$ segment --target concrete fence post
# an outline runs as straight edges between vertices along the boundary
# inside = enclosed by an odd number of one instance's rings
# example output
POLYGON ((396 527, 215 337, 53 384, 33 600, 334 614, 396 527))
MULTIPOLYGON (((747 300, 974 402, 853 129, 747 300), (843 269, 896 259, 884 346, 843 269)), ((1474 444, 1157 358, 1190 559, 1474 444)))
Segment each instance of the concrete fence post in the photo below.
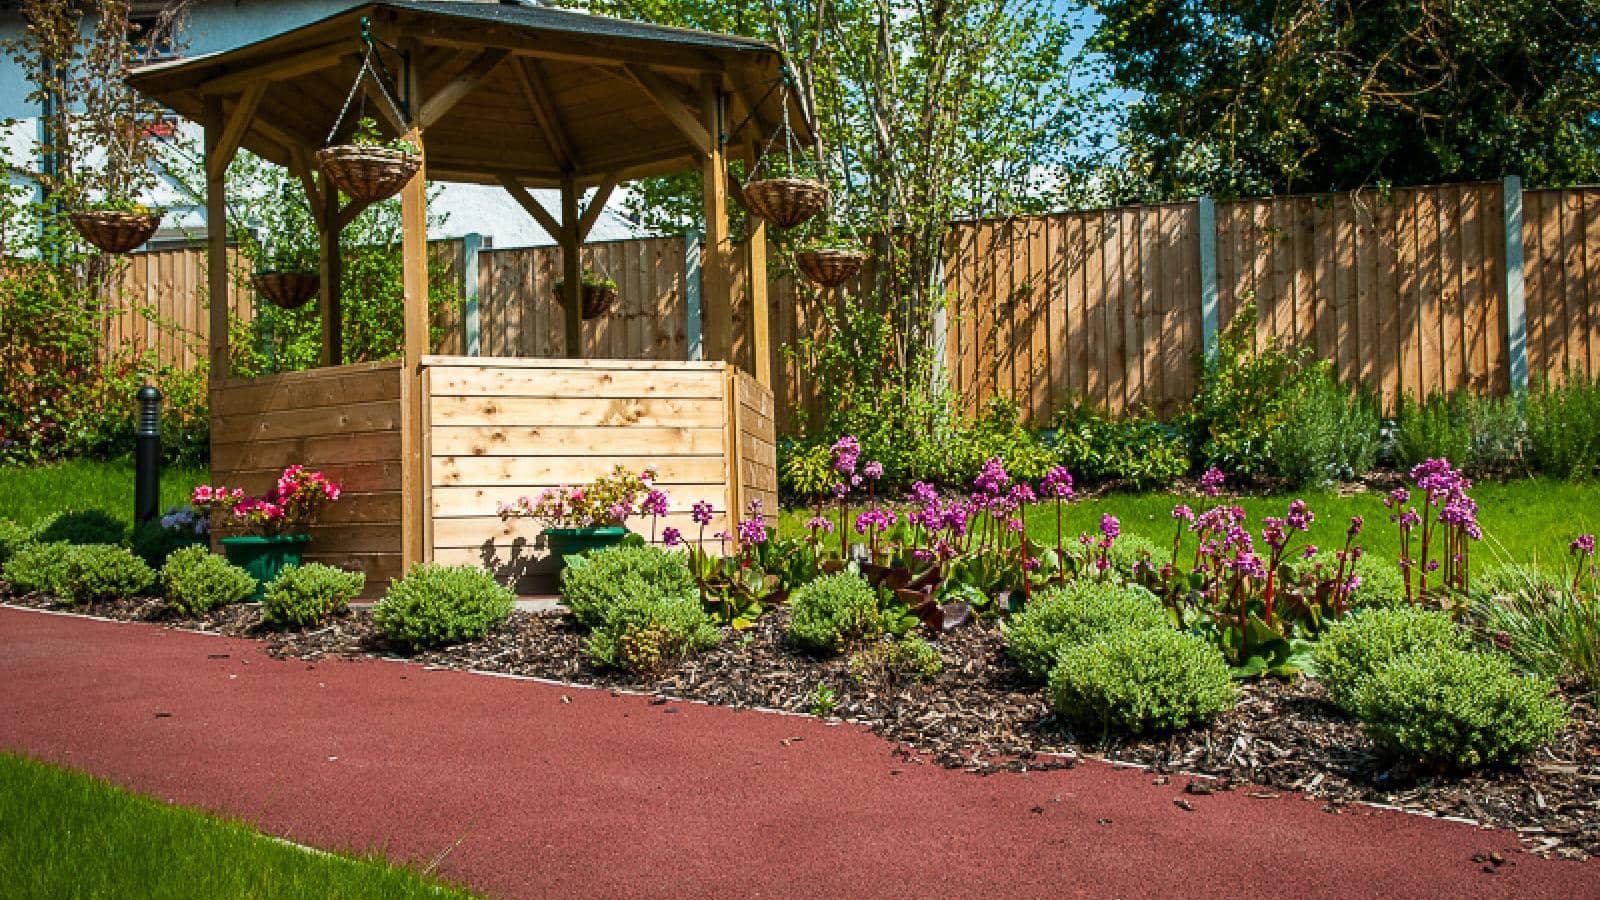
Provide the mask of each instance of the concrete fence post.
POLYGON ((481 355, 479 292, 479 277, 480 251, 483 247, 483 236, 478 233, 469 233, 463 236, 463 260, 462 269, 465 304, 464 318, 466 355, 476 357, 481 355))
POLYGON ((1529 376, 1526 323, 1526 305, 1524 275, 1524 217, 1520 176, 1510 175, 1503 179, 1503 198, 1505 241, 1506 309, 1508 348, 1510 371, 1510 387, 1514 393, 1527 388, 1529 376))
POLYGON ((1202 196, 1198 201, 1200 292, 1203 344, 1205 352, 1208 357, 1213 353, 1220 326, 1219 309, 1215 207, 1214 199, 1209 196, 1202 196))

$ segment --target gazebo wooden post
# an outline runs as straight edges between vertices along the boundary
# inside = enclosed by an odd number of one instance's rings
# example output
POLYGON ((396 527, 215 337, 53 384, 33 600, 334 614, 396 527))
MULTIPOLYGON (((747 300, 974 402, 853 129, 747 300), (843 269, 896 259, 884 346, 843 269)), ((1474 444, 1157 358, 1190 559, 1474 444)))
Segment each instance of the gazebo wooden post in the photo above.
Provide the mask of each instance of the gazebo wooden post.
POLYGON ((207 284, 209 311, 208 358, 208 383, 215 388, 230 375, 230 361, 228 340, 229 322, 229 271, 227 255, 226 184, 226 163, 220 166, 212 165, 221 147, 225 120, 222 97, 208 96, 205 101, 204 134, 207 229, 207 284))
POLYGON ((321 209, 316 223, 319 230, 320 252, 319 308, 322 326, 322 335, 320 364, 324 366, 337 366, 343 363, 342 330, 342 255, 340 242, 341 218, 338 189, 324 176, 321 180, 320 198, 308 198, 314 205, 320 200, 321 209))
MULTIPOLYGON (((759 384, 770 390, 773 385, 772 362, 770 351, 770 314, 767 270, 768 266, 766 222, 757 216, 750 215, 751 231, 747 244, 749 273, 747 281, 750 301, 752 357, 752 373, 759 384)), ((752 171, 757 161, 757 151, 753 144, 747 160, 747 172, 752 171)))
POLYGON ((407 568, 432 556, 427 534, 431 518, 426 507, 428 477, 425 454, 427 423, 424 409, 426 388, 422 360, 429 349, 427 214, 427 188, 425 135, 415 112, 424 107, 419 66, 412 64, 407 92, 413 123, 405 139, 413 144, 423 165, 402 190, 403 318, 404 347, 401 383, 402 497, 401 532, 402 565, 407 568))
POLYGON ((578 205, 578 189, 575 177, 570 172, 561 179, 561 211, 559 240, 563 263, 562 300, 566 357, 580 359, 583 355, 583 335, 581 301, 581 283, 582 269, 580 247, 580 215, 578 205))
POLYGON ((702 307, 704 311, 704 355, 706 359, 727 361, 731 357, 732 308, 728 264, 731 248, 727 207, 727 171, 722 136, 722 128, 720 79, 708 75, 702 82, 702 104, 704 129, 710 137, 710 145, 702 160, 705 235, 702 251, 702 307))

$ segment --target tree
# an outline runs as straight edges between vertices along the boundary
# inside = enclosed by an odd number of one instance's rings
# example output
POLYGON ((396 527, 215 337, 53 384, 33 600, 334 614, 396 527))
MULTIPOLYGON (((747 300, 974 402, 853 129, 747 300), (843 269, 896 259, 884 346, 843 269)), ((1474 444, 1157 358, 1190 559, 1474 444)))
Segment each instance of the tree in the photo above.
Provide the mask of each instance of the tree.
POLYGON ((1112 178, 1119 199, 1153 200, 1211 194, 1223 197, 1354 188, 1371 184, 1413 184, 1489 179, 1515 173, 1542 187, 1595 181, 1600 175, 1600 7, 1598 0, 1199 0, 1096 0, 1102 17, 1091 45, 1106 55, 1116 84, 1140 95, 1129 112, 1123 139, 1126 165, 1112 178))
MULTIPOLYGON (((816 140, 801 149, 831 188, 836 202, 827 223, 776 237, 779 264, 797 243, 831 229, 871 239, 878 272, 877 290, 830 307, 824 336, 795 349, 819 367, 829 422, 818 423, 822 432, 880 430, 910 435, 931 433, 943 406, 929 392, 939 355, 932 352, 935 312, 944 302, 938 273, 948 225, 953 218, 1033 212, 1054 204, 1090 165, 1075 140, 1100 111, 1072 19, 1047 0, 809 0, 740 5, 696 0, 596 0, 578 4, 593 11, 665 24, 739 33, 768 40, 784 51, 791 65, 792 89, 816 126, 816 140), (928 417, 919 427, 904 420, 907 415, 928 417)), ((645 183, 634 192, 632 212, 652 225, 678 227, 697 221, 698 175, 645 183)))

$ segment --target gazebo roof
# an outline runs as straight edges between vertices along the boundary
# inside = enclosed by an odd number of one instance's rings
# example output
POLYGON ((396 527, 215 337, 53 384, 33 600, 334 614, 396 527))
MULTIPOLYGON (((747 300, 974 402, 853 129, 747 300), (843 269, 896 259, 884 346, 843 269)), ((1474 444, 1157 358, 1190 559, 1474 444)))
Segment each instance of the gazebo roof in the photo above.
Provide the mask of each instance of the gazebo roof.
MULTIPOLYGON (((752 39, 644 24, 549 8, 476 2, 389 1, 358 4, 319 21, 235 49, 143 67, 128 76, 133 87, 191 119, 201 120, 207 98, 220 98, 228 115, 241 103, 257 104, 238 145, 281 165, 292 166, 309 151, 323 146, 349 95, 364 51, 361 20, 368 16, 373 36, 388 45, 409 48, 411 66, 421 82, 422 104, 411 113, 425 128, 429 179, 493 184, 509 178, 531 186, 553 186, 569 175, 580 185, 595 185, 691 169, 719 136, 709 134, 702 124, 705 91, 714 86, 729 98, 722 138, 730 153, 761 146, 784 118, 783 57, 774 46, 752 39)), ((354 101, 390 135, 400 132, 375 89, 354 101)), ((791 104, 788 120, 802 142, 809 127, 798 107, 791 104)), ((397 53, 382 51, 391 71, 400 65, 397 53)), ((354 110, 344 121, 340 138, 354 125, 354 110)))

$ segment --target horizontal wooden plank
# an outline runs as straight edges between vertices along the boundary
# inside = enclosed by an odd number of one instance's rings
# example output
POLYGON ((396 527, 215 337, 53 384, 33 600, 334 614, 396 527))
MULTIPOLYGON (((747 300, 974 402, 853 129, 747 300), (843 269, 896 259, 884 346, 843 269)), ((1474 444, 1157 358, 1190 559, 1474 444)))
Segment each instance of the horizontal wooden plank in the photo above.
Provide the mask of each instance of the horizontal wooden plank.
POLYGON ((224 414, 213 413, 211 420, 213 441, 219 443, 234 443, 253 440, 282 440, 302 437, 391 430, 398 430, 400 421, 400 405, 397 400, 361 403, 307 410, 290 410, 254 413, 224 414))
POLYGON ((430 432, 432 451, 437 456, 581 456, 595 454, 634 455, 657 457, 696 455, 714 455, 720 458, 726 451, 724 432, 720 426, 699 428, 638 426, 627 428, 450 426, 435 422, 430 432))
POLYGON ((249 470, 287 467, 295 463, 317 465, 323 460, 335 460, 346 463, 382 461, 399 461, 401 454, 400 431, 391 431, 309 436, 273 441, 250 441, 214 444, 211 453, 212 469, 217 470, 249 470))
MULTIPOLYGON (((464 487, 435 486, 431 491, 432 508, 436 521, 442 517, 495 516, 501 502, 515 502, 521 495, 536 499, 544 490, 560 486, 556 484, 507 483, 499 486, 464 487)), ((721 483, 673 485, 662 489, 668 493, 670 510, 687 513, 697 501, 706 500, 719 510, 725 505, 726 487, 721 483)))
POLYGON ((723 397, 724 385, 719 373, 711 371, 657 371, 509 368, 493 366, 430 368, 431 396, 541 397, 550 398, 590 397, 597 398, 636 398, 719 399, 723 397))
MULTIPOLYGON (((532 519, 514 519, 503 521, 494 515, 457 518, 435 518, 433 528, 433 544, 435 548, 478 548, 486 545, 509 546, 519 542, 532 548, 543 547, 542 524, 532 519)), ((698 539, 701 527, 692 521, 690 513, 682 512, 660 518, 656 523, 660 528, 677 527, 690 541, 698 539)), ((727 530, 727 517, 719 510, 704 532, 707 545, 714 548, 717 542, 713 535, 727 530)), ((650 536, 651 520, 634 518, 628 522, 629 529, 646 537, 650 536)))
POLYGON ((435 486, 467 485, 501 486, 511 484, 559 485, 585 482, 610 473, 618 464, 630 472, 640 472, 648 465, 656 469, 656 482, 665 488, 683 484, 709 484, 722 482, 726 477, 725 463, 721 457, 711 456, 674 457, 581 455, 577 456, 435 456, 432 460, 432 479, 435 486))
POLYGON ((746 414, 740 416, 739 427, 742 434, 748 434, 760 439, 764 444, 775 445, 776 439, 776 432, 774 423, 772 419, 755 418, 746 414))
POLYGON ((435 397, 430 400, 430 420, 437 425, 519 427, 539 427, 544 426, 614 428, 634 427, 722 427, 727 409, 721 400, 650 400, 587 398, 552 399, 435 397))
POLYGON ((616 360, 497 357, 474 357, 430 355, 423 357, 422 364, 426 367, 451 366, 479 366, 490 364, 500 367, 540 369, 608 369, 620 371, 726 371, 728 363, 717 361, 616 360))
POLYGON ((400 552, 401 546, 401 524, 397 521, 383 523, 335 524, 320 524, 312 526, 309 530, 311 541, 308 547, 316 548, 318 553, 339 554, 384 553, 400 552))
POLYGON ((228 414, 343 406, 350 403, 400 399, 400 370, 391 368, 352 373, 335 370, 316 378, 274 382, 263 384, 254 382, 217 389, 209 394, 213 413, 228 414))

